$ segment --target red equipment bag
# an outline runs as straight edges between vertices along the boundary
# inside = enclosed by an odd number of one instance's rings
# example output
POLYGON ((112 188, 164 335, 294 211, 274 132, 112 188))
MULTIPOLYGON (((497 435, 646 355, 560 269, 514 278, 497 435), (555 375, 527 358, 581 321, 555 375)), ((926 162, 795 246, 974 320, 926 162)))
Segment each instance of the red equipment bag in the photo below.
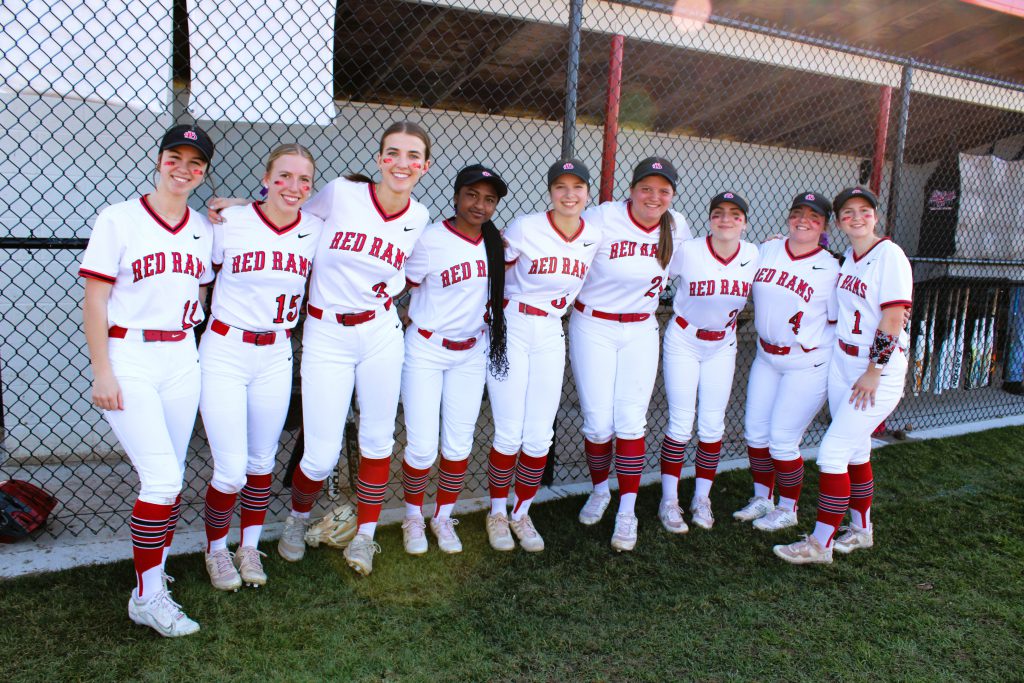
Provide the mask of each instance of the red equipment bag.
POLYGON ((9 543, 25 538, 32 532, 44 525, 47 519, 57 502, 54 497, 39 487, 27 482, 18 480, 0 481, 0 542, 9 543))

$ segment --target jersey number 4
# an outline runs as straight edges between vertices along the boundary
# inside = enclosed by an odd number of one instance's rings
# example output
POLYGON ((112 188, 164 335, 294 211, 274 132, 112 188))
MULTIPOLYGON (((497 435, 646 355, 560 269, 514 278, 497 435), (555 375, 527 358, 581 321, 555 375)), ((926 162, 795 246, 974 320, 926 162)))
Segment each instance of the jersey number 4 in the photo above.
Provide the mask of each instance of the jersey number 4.
POLYGON ((798 334, 803 314, 803 311, 799 311, 787 321, 791 324, 793 333, 794 335, 798 334))
POLYGON ((272 322, 275 324, 281 324, 286 320, 293 323, 297 318, 299 314, 298 304, 302 294, 293 295, 288 303, 286 313, 286 306, 287 294, 282 294, 276 298, 277 306, 277 314, 272 322))

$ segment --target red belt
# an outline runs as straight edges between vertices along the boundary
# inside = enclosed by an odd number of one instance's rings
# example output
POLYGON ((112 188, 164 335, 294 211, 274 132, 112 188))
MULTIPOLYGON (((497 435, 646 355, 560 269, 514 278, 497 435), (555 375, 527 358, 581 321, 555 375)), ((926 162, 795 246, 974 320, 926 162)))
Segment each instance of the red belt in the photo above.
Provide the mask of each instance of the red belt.
MULTIPOLYGON (((336 322, 344 326, 355 326, 373 320, 376 316, 377 310, 370 310, 356 313, 335 313, 336 322)), ((307 313, 317 319, 324 319, 325 311, 311 304, 307 304, 307 313)), ((389 297, 384 304, 384 310, 389 310, 391 305, 391 300, 389 297)))
POLYGON ((577 300, 573 305, 576 310, 587 313, 593 317, 600 319, 618 322, 622 323, 639 322, 646 320, 651 316, 647 313, 639 313, 617 314, 599 311, 592 308, 588 311, 586 306, 577 300))
MULTIPOLYGON (((696 332, 696 338, 707 341, 719 341, 725 338, 728 332, 724 330, 714 330, 698 329, 696 332)), ((683 330, 691 326, 685 319, 678 315, 675 320, 683 330)))
MULTIPOLYGON (((142 336, 143 341, 148 342, 177 342, 186 339, 188 335, 186 331, 180 330, 169 331, 155 330, 139 330, 142 336)), ((124 339, 127 337, 129 330, 120 326, 111 326, 108 331, 108 337, 113 338, 124 339)))
MULTIPOLYGON (((443 337, 440 341, 441 346, 450 350, 461 351, 471 349, 476 345, 478 338, 472 338, 462 341, 451 340, 443 337)), ((417 328, 420 335, 427 339, 431 339, 434 335, 433 332, 419 328, 417 328)))
MULTIPOLYGON (((260 333, 243 330, 236 328, 242 334, 241 339, 243 343, 247 343, 259 346, 270 345, 274 344, 277 339, 277 332, 266 332, 260 333)), ((211 321, 210 329, 214 332, 223 336, 227 336, 233 328, 219 320, 215 319, 211 321)), ((291 330, 284 330, 285 339, 291 338, 291 330)))
POLYGON ((797 347, 781 346, 772 345, 761 338, 759 338, 759 342, 762 348, 768 353, 774 355, 789 355, 794 348, 799 348, 806 353, 815 350, 816 347, 808 349, 801 346, 797 347))
MULTIPOLYGON (((519 312, 529 315, 544 317, 549 316, 548 312, 521 302, 517 302, 519 312)), ((507 307, 509 300, 505 298, 503 306, 507 307)))
POLYGON ((860 356, 860 347, 855 345, 848 344, 841 340, 837 340, 839 347, 842 351, 848 355, 856 357, 860 356))

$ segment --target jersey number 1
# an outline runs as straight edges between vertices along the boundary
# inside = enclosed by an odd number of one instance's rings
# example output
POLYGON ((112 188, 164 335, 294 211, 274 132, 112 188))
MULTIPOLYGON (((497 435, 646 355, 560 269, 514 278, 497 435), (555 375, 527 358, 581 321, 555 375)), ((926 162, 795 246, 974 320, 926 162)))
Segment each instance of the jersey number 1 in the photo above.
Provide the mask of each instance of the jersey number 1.
POLYGON ((852 334, 858 335, 862 333, 860 326, 861 319, 861 315, 860 311, 854 310, 854 324, 852 330, 852 334))

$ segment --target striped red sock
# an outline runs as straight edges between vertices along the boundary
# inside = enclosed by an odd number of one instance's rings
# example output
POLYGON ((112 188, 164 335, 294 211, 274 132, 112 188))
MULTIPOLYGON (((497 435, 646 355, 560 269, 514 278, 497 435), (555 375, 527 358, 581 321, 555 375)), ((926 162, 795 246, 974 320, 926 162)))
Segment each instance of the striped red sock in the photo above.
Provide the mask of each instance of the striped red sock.
POLYGON ((163 560, 163 553, 167 532, 168 523, 172 513, 172 506, 135 501, 130 522, 134 566, 137 578, 137 596, 141 599, 146 598, 162 585, 160 568, 163 560))
POLYGON ((721 441, 711 442, 698 441, 696 452, 696 477, 713 481, 715 477, 720 458, 721 446, 721 441))
POLYGON ((444 506, 455 504, 463 488, 465 475, 470 461, 468 457, 461 460, 450 460, 442 455, 439 470, 438 488, 436 498, 435 516, 438 516, 444 506))
POLYGON ((640 485, 640 481, 645 462, 646 446, 643 438, 635 439, 627 439, 617 438, 615 452, 615 465, 620 495, 637 493, 640 485))
POLYGON ((510 455, 499 452, 492 447, 488 459, 488 480, 491 499, 507 499, 516 463, 517 454, 510 455))
POLYGON ((205 499, 204 519, 207 542, 206 553, 211 552, 214 543, 223 539, 228 535, 229 527, 233 515, 237 494, 222 492, 209 484, 205 499))
POLYGON ((871 528, 871 506, 873 501, 874 485, 872 468, 870 461, 859 465, 848 465, 850 484, 850 502, 851 518, 855 526, 865 529, 871 528))
POLYGON ((403 461, 402 470, 402 475, 404 494, 404 500, 407 505, 413 505, 422 509, 424 496, 428 481, 430 472, 429 468, 423 469, 419 469, 412 466, 407 461, 403 461))
POLYGON ((316 481, 309 478, 302 470, 301 466, 295 468, 292 478, 292 484, 291 507, 293 512, 300 513, 309 513, 314 505, 322 488, 323 480, 316 481))
POLYGON ((775 471, 773 467, 772 459, 768 448, 748 446, 748 457, 750 469, 754 483, 765 487, 768 491, 766 498, 772 499, 775 483, 775 471))
POLYGON ((798 502, 801 491, 804 475, 804 464, 802 458, 798 457, 792 460, 771 459, 774 469, 778 485, 778 492, 780 500, 787 499, 798 502))
POLYGON ((241 504, 241 544, 246 546, 257 547, 259 534, 264 524, 271 493, 272 473, 265 474, 247 474, 247 481, 240 494, 241 504))
POLYGON ((675 477, 679 479, 685 458, 685 442, 679 442, 667 436, 663 440, 661 453, 660 468, 661 474, 675 477))
POLYGON ((608 480, 611 465, 613 446, 611 441, 604 443, 595 443, 585 438, 584 445, 584 449, 592 483, 596 486, 608 480))
POLYGON ((168 520, 166 536, 164 546, 167 550, 170 548, 172 543, 176 526, 180 515, 181 501, 181 495, 179 492, 172 507, 171 515, 168 520))
MULTIPOLYGON (((821 472, 819 480, 819 494, 817 520, 818 524, 829 527, 831 532, 823 546, 829 548, 837 530, 844 518, 850 501, 850 479, 848 473, 836 474, 821 472)), ((818 538, 819 542, 824 539, 818 538)))
POLYGON ((514 516, 526 504, 527 509, 539 490, 540 485, 547 459, 547 454, 540 456, 529 456, 521 453, 515 468, 515 505, 512 512, 514 516))
POLYGON ((390 457, 378 458, 368 458, 364 456, 360 456, 357 484, 357 524, 362 525, 368 523, 374 524, 378 521, 387 489, 387 485, 390 473, 390 457))

